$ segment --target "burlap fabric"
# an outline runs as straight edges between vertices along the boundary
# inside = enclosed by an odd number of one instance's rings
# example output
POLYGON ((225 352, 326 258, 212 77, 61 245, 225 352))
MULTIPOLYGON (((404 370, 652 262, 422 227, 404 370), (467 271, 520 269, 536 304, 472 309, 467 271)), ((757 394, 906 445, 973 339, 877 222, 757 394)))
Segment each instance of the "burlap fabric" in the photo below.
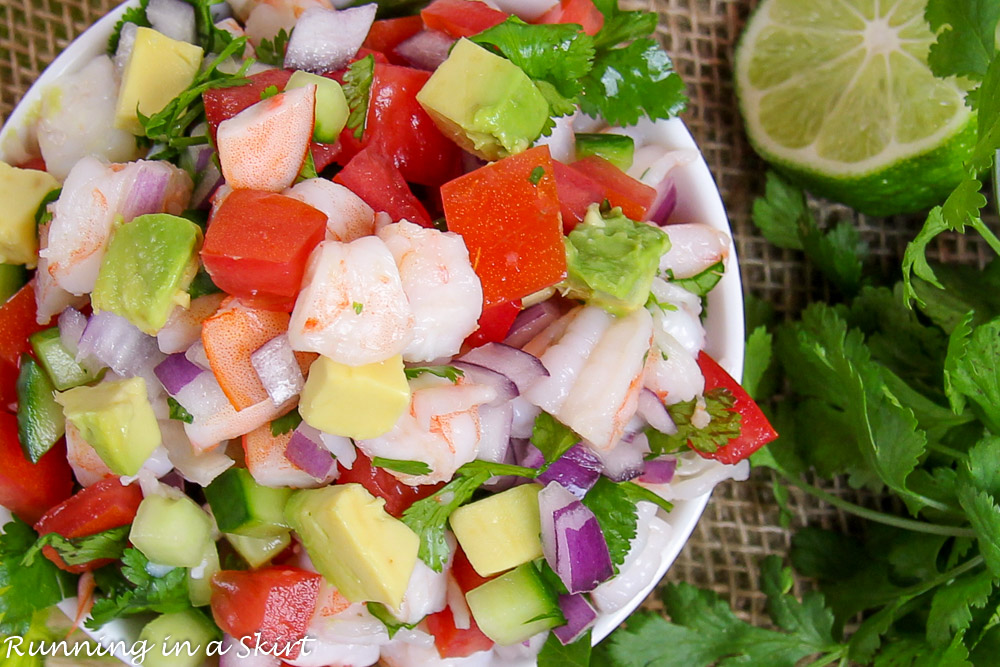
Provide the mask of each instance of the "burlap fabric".
MULTIPOLYGON (((747 144, 737 109, 731 80, 733 52, 743 26, 757 0, 638 0, 638 4, 660 13, 659 35, 685 80, 691 103, 684 116, 718 183, 734 229, 745 289, 771 303, 780 318, 795 315, 810 299, 822 297, 828 290, 799 254, 771 247, 752 226, 749 215, 752 199, 762 191, 763 165, 747 144)), ((765 471, 755 471, 748 482, 723 484, 716 491, 692 537, 667 576, 667 581, 685 581, 715 590, 731 601, 740 616, 754 623, 768 624, 758 584, 758 562, 766 555, 786 552, 791 533, 779 525, 779 511, 771 491, 771 476, 765 471)), ((0 115, 7 115, 42 69, 79 33, 116 4, 116 0, 0 0, 0 115)), ((847 208, 813 202, 822 220, 854 218, 873 248, 872 260, 888 275, 897 270, 904 246, 920 227, 920 218, 872 219, 858 216, 847 208)), ((844 514, 794 492, 791 501, 793 527, 807 523, 838 529, 852 528, 844 514)), ((953 235, 939 242, 935 253, 941 258, 983 263, 986 259, 984 246, 953 235)), ((866 505, 879 505, 881 500, 832 483, 825 488, 866 505)), ((657 609, 655 594, 645 604, 657 609)))

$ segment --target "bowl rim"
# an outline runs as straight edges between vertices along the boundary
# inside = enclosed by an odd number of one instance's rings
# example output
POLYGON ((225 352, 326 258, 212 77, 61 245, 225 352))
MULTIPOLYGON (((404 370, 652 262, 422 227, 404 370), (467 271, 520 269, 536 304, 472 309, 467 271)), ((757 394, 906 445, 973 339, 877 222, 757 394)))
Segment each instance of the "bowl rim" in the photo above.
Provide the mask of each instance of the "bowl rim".
MULTIPOLYGON (((688 201, 671 218, 690 215, 727 234, 730 240, 729 257, 723 277, 708 296, 705 322, 706 348, 734 378, 741 381, 745 349, 744 303, 739 265, 732 229, 716 183, 700 149, 681 118, 648 123, 665 150, 694 149, 698 157, 688 165, 675 168, 683 171, 688 201)), ((29 128, 46 88, 62 76, 78 69, 93 57, 105 53, 108 38, 117 22, 128 8, 139 5, 139 0, 126 0, 107 13, 74 39, 37 78, 19 101, 0 129, 0 160, 10 160, 31 138, 29 128)), ((598 643, 640 606, 642 602, 661 581, 689 539, 711 496, 712 489, 692 499, 675 502, 675 508, 669 515, 659 514, 672 528, 655 575, 624 607, 614 612, 600 615, 592 633, 593 643, 598 643)), ((97 631, 83 630, 90 636, 106 646, 135 640, 141 626, 137 618, 115 620, 97 631)), ((72 619, 76 614, 76 598, 67 598, 57 606, 72 619)), ((123 650, 124 646, 118 646, 112 653, 126 664, 136 665, 123 650)), ((536 663, 532 659, 524 665, 536 663)))

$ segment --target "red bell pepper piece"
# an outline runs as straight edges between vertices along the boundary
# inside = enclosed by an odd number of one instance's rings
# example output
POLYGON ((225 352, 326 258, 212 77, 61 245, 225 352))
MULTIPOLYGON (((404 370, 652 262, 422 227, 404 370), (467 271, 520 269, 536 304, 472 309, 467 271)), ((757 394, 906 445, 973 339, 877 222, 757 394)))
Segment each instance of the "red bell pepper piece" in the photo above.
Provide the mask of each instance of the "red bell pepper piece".
POLYGON ((427 28, 444 32, 456 38, 474 35, 503 22, 508 18, 508 14, 490 7, 484 3, 473 0, 436 0, 421 11, 420 15, 427 28))
POLYGON ((610 162, 598 156, 588 156, 569 165, 573 169, 589 177, 601 185, 604 190, 604 198, 608 199, 612 206, 621 207, 624 214, 632 220, 640 221, 645 220, 647 212, 656 198, 656 190, 631 177, 610 162))
POLYGON ((449 229, 462 235, 468 248, 473 267, 481 281, 486 307, 522 298, 561 281, 566 273, 566 263, 553 163, 547 146, 539 146, 482 167, 449 182, 440 189, 449 229))
POLYGON ((393 220, 406 219, 417 224, 427 227, 431 226, 431 218, 424 207, 410 189, 399 170, 387 159, 371 148, 366 148, 355 155, 345 167, 334 177, 334 181, 350 189, 375 210, 387 212, 393 220))
POLYGON ((398 519, 406 509, 415 502, 431 495, 440 488, 443 484, 410 486, 401 482, 385 469, 372 465, 371 460, 362 452, 358 450, 356 459, 349 471, 338 462, 339 475, 336 483, 358 483, 374 496, 385 499, 385 511, 398 519))
POLYGON ((559 4, 553 7, 543 14, 536 22, 540 24, 575 24, 580 25, 586 34, 594 36, 601 30, 604 24, 604 16, 591 0, 560 0, 559 4))
POLYGON ((484 308, 478 322, 478 328, 464 340, 463 347, 474 348, 490 342, 502 342, 507 336, 513 323, 521 309, 520 299, 506 302, 484 308))
POLYGON ((470 627, 466 629, 457 629, 450 606, 441 611, 427 616, 425 620, 428 631, 434 638, 436 648, 441 659, 467 657, 475 653, 491 649, 494 644, 479 628, 470 614, 470 627))
MULTIPOLYGON (((133 521, 143 496, 138 485, 123 486, 118 478, 106 478, 84 489, 47 511, 35 525, 35 529, 41 537, 49 533, 56 533, 66 538, 84 537, 129 524, 133 521)), ((81 573, 112 563, 113 559, 100 559, 69 567, 52 547, 45 546, 42 554, 63 570, 74 573, 81 573)))
POLYGON ((699 355, 697 361, 705 380, 705 391, 720 388, 728 389, 736 400, 731 410, 741 415, 741 434, 714 452, 710 453, 694 450, 704 458, 714 459, 726 464, 734 464, 748 457, 763 446, 777 438, 777 434, 757 404, 736 381, 709 355, 702 351, 699 355))
POLYGON ((33 524, 48 510, 69 497, 73 489, 73 474, 66 457, 65 441, 60 441, 34 464, 25 458, 18 437, 17 418, 12 414, 0 411, 0 504, 7 508, 24 521, 33 524))

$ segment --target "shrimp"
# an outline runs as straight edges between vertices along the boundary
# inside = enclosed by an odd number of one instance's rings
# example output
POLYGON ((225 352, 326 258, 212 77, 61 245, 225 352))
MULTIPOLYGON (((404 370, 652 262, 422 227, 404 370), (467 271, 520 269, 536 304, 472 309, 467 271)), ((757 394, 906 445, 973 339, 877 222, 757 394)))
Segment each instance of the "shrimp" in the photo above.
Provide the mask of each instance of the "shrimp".
POLYGON ((383 226, 378 232, 378 237, 383 240, 395 259, 405 293, 414 317, 413 337, 402 353, 405 361, 422 362, 456 355, 466 337, 476 330, 482 307, 483 294, 480 281, 471 265, 468 252, 462 237, 456 234, 422 227, 406 221, 383 226))
POLYGON ((363 237, 348 244, 324 240, 313 252, 289 323, 288 336, 294 350, 316 352, 343 364, 357 366, 383 361, 402 352, 412 337, 413 316, 404 291, 399 273, 390 251, 382 241, 375 237, 363 237))
POLYGON ((463 658, 441 658, 435 646, 433 637, 422 630, 416 629, 397 633, 393 640, 382 646, 380 664, 386 667, 408 667, 414 665, 425 667, 490 667, 493 663, 493 651, 480 651, 463 658))
POLYGON ((691 400, 704 392, 704 379, 696 360, 679 342, 661 328, 654 326, 654 348, 648 356, 643 380, 644 386, 654 392, 661 401, 668 405, 691 400))
POLYGON ((670 275, 678 279, 688 278, 697 275, 720 261, 724 262, 729 256, 731 241, 727 234, 703 223, 668 224, 663 230, 667 232, 672 247, 660 258, 659 269, 660 273, 670 275))
MULTIPOLYGON (((48 325, 54 317, 69 307, 80 309, 89 302, 87 295, 73 295, 57 285, 48 270, 49 264, 47 257, 40 255, 38 261, 38 265, 35 277, 36 322, 41 325, 48 325)), ((48 246, 48 234, 51 223, 47 223, 39 227, 38 233, 40 251, 44 251, 48 246)))
POLYGON ((322 178, 313 178, 301 182, 286 190, 284 194, 303 202, 321 211, 327 216, 326 239, 344 242, 349 242, 361 237, 374 234, 374 211, 366 202, 344 186, 322 178))
POLYGON ((300 171, 312 138, 316 92, 315 84, 281 93, 258 103, 219 124, 216 143, 222 172, 228 185, 235 189, 249 189, 280 192, 291 186, 300 171))
POLYGON ((616 318, 599 308, 588 306, 577 313, 559 340, 547 348, 540 358, 551 375, 539 379, 524 394, 526 399, 550 413, 579 434, 598 450, 608 450, 614 447, 625 431, 625 427, 636 411, 645 357, 652 341, 652 319, 648 311, 641 308, 624 317, 616 318))
POLYGON ((78 72, 62 76, 56 84, 46 90, 42 98, 37 131, 37 140, 48 172, 60 180, 66 179, 76 163, 84 157, 94 157, 115 162, 124 162, 137 158, 140 153, 135 138, 130 132, 116 128, 114 124, 118 93, 118 88, 111 59, 103 55, 93 59, 78 72))
POLYGON ((427 475, 411 475, 389 470, 397 479, 409 485, 431 484, 450 480, 458 468, 476 457, 481 436, 478 406, 496 400, 496 390, 491 387, 463 382, 453 384, 442 378, 423 376, 411 384, 412 392, 410 409, 404 413, 389 432, 376 438, 357 441, 357 445, 367 456, 422 461, 432 469, 427 475))
POLYGON ((83 439, 82 435, 73 423, 67 420, 66 425, 65 437, 67 448, 67 458, 76 479, 82 486, 86 487, 92 485, 105 478, 113 475, 112 471, 100 457, 92 446, 83 439))
POLYGON ((307 640, 300 655, 295 660, 286 660, 287 664, 297 667, 363 667, 377 662, 381 646, 390 640, 384 625, 371 614, 363 603, 351 603, 331 584, 324 579, 321 585, 315 610, 306 631, 307 640))
POLYGON ((269 425, 265 424, 242 437, 247 467, 257 484, 270 487, 315 488, 329 484, 338 476, 337 466, 332 466, 326 477, 322 479, 317 479, 297 466, 288 459, 285 452, 294 431, 278 436, 274 436, 269 425))
POLYGON ((163 445, 171 462, 185 479, 206 487, 218 476, 235 463, 220 447, 200 454, 196 453, 183 428, 183 423, 177 420, 162 419, 158 421, 163 445))
POLYGON ((656 278, 652 283, 651 292, 660 304, 669 304, 668 308, 660 308, 654 311, 653 316, 655 328, 671 335, 692 356, 697 356, 698 352, 705 347, 706 336, 701 320, 702 307, 700 297, 675 284, 656 278))
POLYGON ((157 343, 161 352, 168 354, 183 352, 201 339, 202 327, 203 322, 215 313, 219 308, 225 295, 223 292, 201 296, 191 301, 189 308, 175 307, 165 325, 157 334, 157 343))

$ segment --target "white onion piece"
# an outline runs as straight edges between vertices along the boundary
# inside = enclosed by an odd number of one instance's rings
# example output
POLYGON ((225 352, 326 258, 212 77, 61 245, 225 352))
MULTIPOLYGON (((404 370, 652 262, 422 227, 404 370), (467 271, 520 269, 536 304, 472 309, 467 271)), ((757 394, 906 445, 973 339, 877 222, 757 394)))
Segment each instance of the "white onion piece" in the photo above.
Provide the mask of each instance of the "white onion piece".
POLYGON ((413 67, 430 71, 437 69, 447 58, 450 50, 456 39, 440 31, 424 29, 397 45, 394 50, 397 55, 405 60, 413 67))
POLYGON ((450 570, 446 570, 448 575, 447 590, 447 605, 452 614, 454 626, 458 629, 462 630, 471 628, 471 612, 466 601, 465 596, 450 570))
POLYGON ((108 311, 101 311, 91 316, 78 345, 77 361, 81 361, 91 357, 96 358, 122 377, 140 377, 144 379, 148 395, 153 398, 160 393, 162 389, 153 369, 166 358, 159 350, 154 337, 146 335, 124 318, 108 311))
POLYGON ((116 73, 120 79, 130 58, 136 40, 137 32, 139 26, 134 23, 128 22, 123 24, 119 39, 118 46, 113 59, 113 64, 116 73))
POLYGON ((541 540, 545 558, 571 594, 586 592, 612 577, 614 572, 609 549, 594 513, 558 482, 552 481, 538 495, 541 529, 541 540))
POLYGON ((644 387, 639 395, 637 413, 641 417, 652 427, 662 433, 670 435, 677 433, 677 428, 665 406, 655 393, 644 387))
POLYGON ((518 396, 519 392, 513 381, 505 375, 479 365, 463 361, 454 361, 450 365, 462 371, 464 382, 489 386, 495 389, 497 396, 489 405, 499 406, 507 403, 518 396))
POLYGON ((513 411, 513 415, 511 429, 511 438, 517 438, 526 439, 531 437, 535 420, 541 412, 541 408, 534 405, 529 402, 524 398, 519 396, 510 402, 513 411))
POLYGON ((488 343, 473 349, 461 356, 459 360, 479 365, 508 377, 517 387, 518 391, 522 393, 538 379, 550 375, 539 359, 519 349, 500 343, 488 343))
POLYGON ((76 357, 79 343, 87 324, 87 317, 74 308, 67 308, 60 315, 58 319, 58 325, 60 336, 60 342, 72 356, 76 357))
POLYGON ((512 347, 521 348, 559 318, 561 314, 558 306, 550 299, 527 308, 520 312, 515 319, 503 343, 512 347))
POLYGON ((308 9, 300 15, 288 44, 284 62, 285 68, 305 70, 316 73, 339 70, 345 67, 360 48, 374 21, 377 7, 374 3, 342 10, 308 9))
POLYGON ((207 356, 207 353, 200 337, 185 351, 185 356, 193 363, 201 367, 206 370, 211 370, 211 364, 207 356))
POLYGON ((154 29, 172 39, 185 42, 194 43, 196 38, 196 31, 194 6, 182 0, 149 0, 146 10, 146 15, 151 25, 154 29))
POLYGON ((539 18, 547 11, 559 3, 557 0, 492 0, 495 7, 501 11, 511 14, 515 14, 524 21, 531 22, 539 18))
POLYGON ((513 414, 513 410, 509 402, 498 406, 490 405, 480 405, 479 410, 479 418, 481 434, 476 459, 500 463, 505 461, 509 449, 511 425, 513 414))
MULTIPOLYGON (((321 432, 317 430, 318 436, 325 447, 337 459, 337 463, 348 470, 352 469, 355 460, 357 456, 357 451, 352 441, 347 437, 321 432)), ((304 421, 298 428, 305 426, 311 428, 304 421)))
POLYGON ((189 308, 175 307, 163 328, 157 334, 157 343, 162 353, 169 354, 186 351, 196 343, 200 343, 201 331, 203 321, 215 313, 224 297, 225 293, 216 293, 199 297, 191 301, 189 308))
POLYGON ((233 459, 226 455, 221 447, 205 451, 200 454, 196 453, 183 428, 183 423, 176 420, 161 420, 159 424, 163 445, 166 449, 170 460, 176 469, 186 480, 204 486, 209 484, 219 475, 234 464, 233 459))
POLYGON ((579 594, 559 595, 559 604, 562 612, 567 621, 565 625, 554 628, 553 633, 563 645, 568 645, 580 638, 587 629, 591 627, 597 616, 597 612, 584 595, 579 594))
POLYGON ((644 433, 628 434, 621 439, 615 447, 609 450, 599 450, 592 447, 588 448, 601 460, 604 467, 604 475, 616 482, 631 480, 641 475, 644 465, 644 455, 649 452, 648 440, 644 433))
POLYGON ((279 405, 296 396, 302 391, 305 381, 286 334, 280 334, 263 345, 251 354, 250 361, 267 393, 275 405, 279 405))
POLYGON ((315 428, 311 432, 297 428, 293 433, 285 449, 285 457, 293 464, 317 480, 327 480, 332 472, 335 478, 337 472, 333 458, 328 450, 321 446, 318 436, 314 439, 315 428))
POLYGON ((677 456, 678 462, 673 479, 668 484, 651 484, 640 481, 643 485, 667 500, 687 500, 695 498, 705 493, 725 480, 745 481, 748 477, 750 468, 749 463, 746 459, 734 465, 726 465, 714 460, 704 458, 693 452, 685 452, 677 456))

